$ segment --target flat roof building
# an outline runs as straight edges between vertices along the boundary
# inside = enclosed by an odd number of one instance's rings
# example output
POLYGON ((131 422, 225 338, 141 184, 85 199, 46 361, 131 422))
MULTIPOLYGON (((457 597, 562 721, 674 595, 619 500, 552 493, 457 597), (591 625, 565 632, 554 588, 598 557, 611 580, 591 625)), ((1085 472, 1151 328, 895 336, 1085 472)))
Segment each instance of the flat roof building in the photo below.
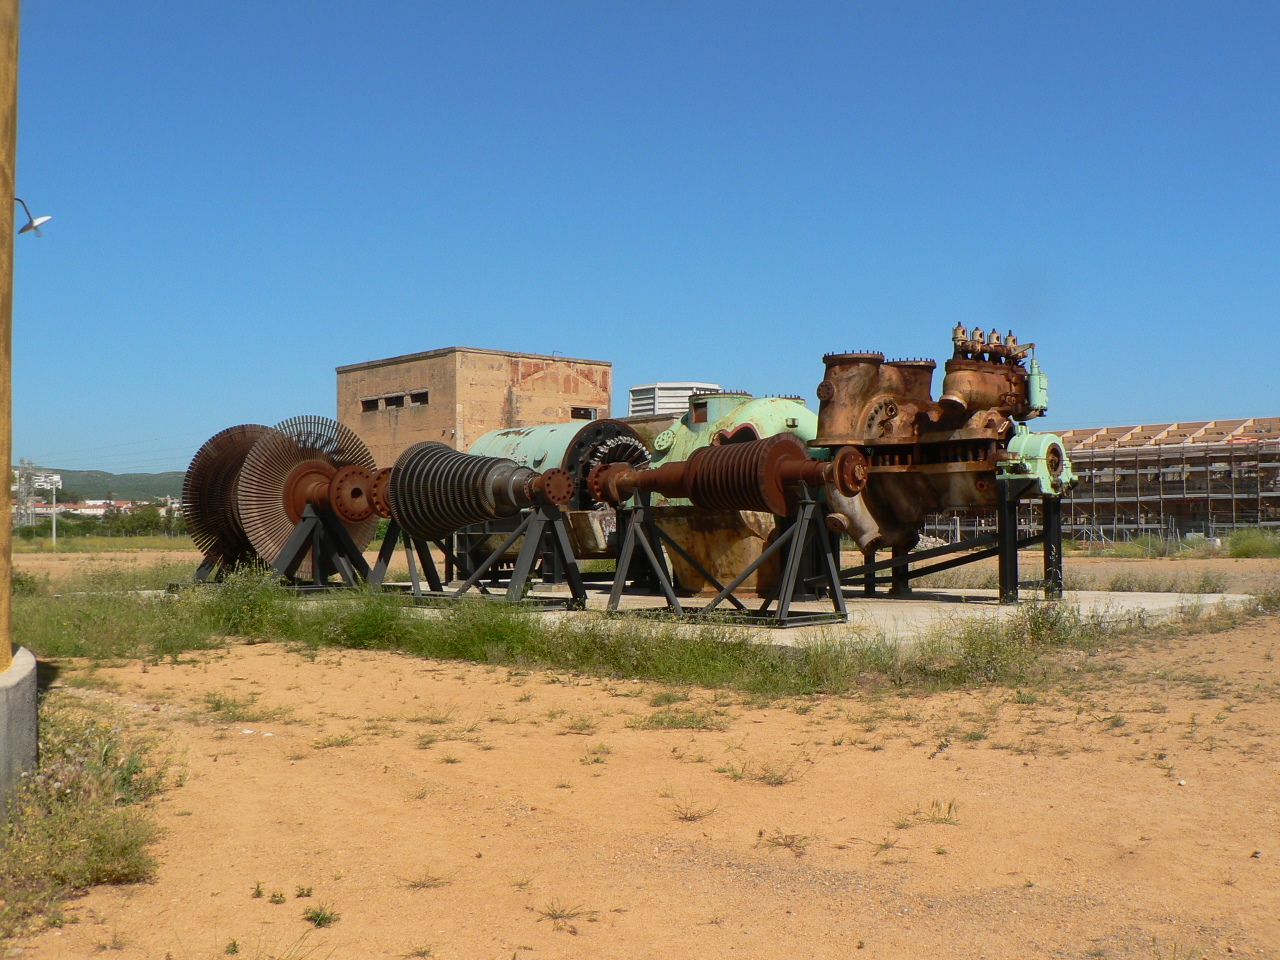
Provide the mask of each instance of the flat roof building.
POLYGON ((611 362, 455 346, 337 367, 337 419, 352 430, 367 444, 379 466, 390 466, 404 449, 421 440, 437 440, 464 452, 475 439, 493 429, 597 419, 610 416, 612 379, 611 362))
POLYGON ((658 382, 630 387, 628 417, 639 417, 667 415, 681 416, 687 411, 689 397, 695 393, 721 392, 720 384, 700 382, 658 382))

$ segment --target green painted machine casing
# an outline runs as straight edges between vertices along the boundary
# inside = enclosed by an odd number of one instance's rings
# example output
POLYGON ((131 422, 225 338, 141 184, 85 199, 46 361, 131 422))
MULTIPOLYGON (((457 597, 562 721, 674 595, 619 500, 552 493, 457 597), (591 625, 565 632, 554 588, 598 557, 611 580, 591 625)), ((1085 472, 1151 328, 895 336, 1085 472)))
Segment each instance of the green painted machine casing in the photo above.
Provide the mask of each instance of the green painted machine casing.
POLYGON ((1036 481, 1036 488, 1028 492, 1031 496, 1058 497, 1066 495, 1079 481, 1074 472, 1062 438, 1055 433, 1030 431, 1024 423, 1019 423, 1007 446, 1007 458, 1001 462, 997 475, 999 479, 1007 480, 1032 478, 1036 481))

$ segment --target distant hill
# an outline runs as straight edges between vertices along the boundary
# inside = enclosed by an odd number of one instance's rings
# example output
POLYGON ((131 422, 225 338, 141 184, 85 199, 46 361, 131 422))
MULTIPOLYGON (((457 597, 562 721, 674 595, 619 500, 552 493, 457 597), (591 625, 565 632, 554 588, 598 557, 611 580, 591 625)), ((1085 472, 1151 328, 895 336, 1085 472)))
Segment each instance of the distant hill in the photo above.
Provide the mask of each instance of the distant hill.
POLYGON ((86 499, 104 499, 109 491, 115 499, 137 500, 168 496, 180 496, 185 472, 140 473, 114 474, 102 471, 87 471, 65 470, 52 467, 39 469, 61 474, 63 487, 74 491, 86 499))

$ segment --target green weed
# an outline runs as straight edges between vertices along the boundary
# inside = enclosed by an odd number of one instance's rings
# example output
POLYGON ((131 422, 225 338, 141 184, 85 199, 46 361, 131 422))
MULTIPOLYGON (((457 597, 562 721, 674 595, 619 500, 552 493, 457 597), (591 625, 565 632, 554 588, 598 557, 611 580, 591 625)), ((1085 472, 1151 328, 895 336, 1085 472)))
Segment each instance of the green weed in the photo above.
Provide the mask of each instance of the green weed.
POLYGON ((327 927, 340 920, 340 915, 327 904, 322 903, 306 909, 301 917, 318 928, 327 927))
POLYGON ((727 721, 715 716, 711 710, 695 708, 666 708, 644 717, 635 717, 627 722, 627 726, 636 729, 654 729, 669 730, 673 729, 710 731, 727 729, 728 725, 727 721))
POLYGON ((10 799, 8 822, 0 825, 0 937, 11 936, 32 926, 42 915, 57 914, 60 900, 94 885, 138 883, 153 878, 156 864, 147 849, 161 834, 152 814, 140 805, 158 793, 166 783, 165 762, 156 743, 126 731, 116 717, 100 706, 90 707, 62 694, 48 693, 40 704, 40 766, 21 782, 10 799))

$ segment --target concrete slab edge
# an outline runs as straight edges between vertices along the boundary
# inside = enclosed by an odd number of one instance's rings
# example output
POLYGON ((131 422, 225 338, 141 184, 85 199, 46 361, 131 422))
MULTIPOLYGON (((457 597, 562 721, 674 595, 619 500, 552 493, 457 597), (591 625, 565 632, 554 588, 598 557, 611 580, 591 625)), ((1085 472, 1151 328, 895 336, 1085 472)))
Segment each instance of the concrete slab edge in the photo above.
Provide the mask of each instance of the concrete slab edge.
POLYGON ((24 773, 35 768, 38 753, 37 720, 37 664, 34 655, 24 648, 15 648, 11 666, 0 674, 0 797, 5 803, 24 773))

